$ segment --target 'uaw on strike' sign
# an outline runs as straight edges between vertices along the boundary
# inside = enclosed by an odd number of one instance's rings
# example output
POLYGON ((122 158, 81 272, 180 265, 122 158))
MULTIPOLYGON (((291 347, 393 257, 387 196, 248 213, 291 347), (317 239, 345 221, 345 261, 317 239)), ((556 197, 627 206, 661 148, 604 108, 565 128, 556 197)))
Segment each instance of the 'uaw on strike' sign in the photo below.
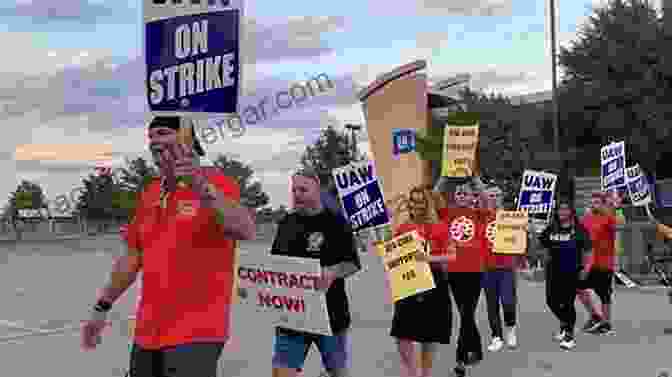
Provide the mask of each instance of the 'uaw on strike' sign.
POLYGON ((517 209, 521 211, 527 211, 531 218, 542 220, 547 224, 550 220, 553 205, 554 195, 557 180, 557 176, 549 173, 529 170, 525 170, 523 176, 518 200, 517 209))
POLYGON ((415 230, 398 236, 378 246, 382 249, 384 268, 388 276, 394 302, 435 288, 435 284, 429 264, 426 262, 418 262, 415 257, 419 253, 424 253, 424 241, 415 230))
POLYGON ((317 289, 316 284, 320 276, 321 271, 319 260, 255 253, 241 253, 238 269, 240 304, 263 314, 269 325, 279 326, 295 330, 325 335, 332 335, 327 308, 325 292, 317 289))
POLYGON ((495 244, 493 249, 493 253, 498 254, 509 254, 520 255, 525 254, 527 249, 528 229, 528 214, 524 211, 517 211, 497 210, 496 217, 495 244))
POLYGON ((364 229, 376 227, 390 223, 389 215, 385 206, 381 188, 377 178, 374 173, 372 161, 366 161, 359 163, 354 163, 344 167, 331 170, 335 180, 337 188, 346 216, 349 220, 354 232, 358 232, 364 229))
POLYGON ((625 154, 625 142, 617 142, 601 147, 601 181, 602 191, 607 191, 611 189, 626 186, 625 167, 626 167, 625 154))
POLYGON ((241 65, 240 36, 241 36, 243 0, 143 0, 144 36, 144 45, 146 65, 146 83, 148 100, 150 111, 156 115, 187 115, 192 117, 229 116, 238 112, 240 87, 241 65))
POLYGON ((641 169, 638 163, 635 166, 626 168, 627 184, 630 198, 634 206, 643 206, 652 202, 652 200, 648 182, 641 169))

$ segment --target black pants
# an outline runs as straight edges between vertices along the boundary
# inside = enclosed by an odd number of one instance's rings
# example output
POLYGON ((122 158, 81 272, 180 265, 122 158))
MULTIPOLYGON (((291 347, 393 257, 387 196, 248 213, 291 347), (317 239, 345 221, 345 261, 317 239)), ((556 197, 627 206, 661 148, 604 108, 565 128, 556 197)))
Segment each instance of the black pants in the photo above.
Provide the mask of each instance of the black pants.
POLYGON ((489 271, 483 273, 483 287, 485 292, 487 303, 488 318, 493 338, 496 337, 503 338, 502 322, 500 312, 500 305, 503 311, 504 323, 507 327, 512 327, 516 325, 517 297, 517 277, 516 272, 511 269, 498 269, 489 271))
POLYGON ((577 315, 575 305, 577 287, 579 287, 578 272, 563 272, 555 270, 551 268, 546 268, 546 299, 548 307, 561 323, 561 329, 568 332, 573 333, 574 331, 577 315))
POLYGON ((218 361, 224 346, 224 343, 198 343, 194 344, 189 344, 157 350, 147 350, 142 348, 134 344, 131 354, 129 377, 216 377, 217 373, 218 361))
POLYGON ((481 283, 482 273, 478 272, 452 272, 448 274, 448 279, 453 296, 460 315, 460 325, 456 356, 457 362, 470 362, 469 354, 473 353, 476 359, 481 360, 483 357, 483 352, 481 338, 476 322, 475 315, 481 292, 481 283))

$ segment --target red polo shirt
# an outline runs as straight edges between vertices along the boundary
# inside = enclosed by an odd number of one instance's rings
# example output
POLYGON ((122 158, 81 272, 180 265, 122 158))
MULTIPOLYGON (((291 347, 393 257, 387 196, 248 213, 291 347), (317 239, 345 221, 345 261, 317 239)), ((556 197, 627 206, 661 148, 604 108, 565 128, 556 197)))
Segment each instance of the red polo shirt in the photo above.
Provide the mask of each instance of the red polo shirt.
POLYGON ((452 240, 456 242, 457 250, 457 260, 448 264, 448 272, 482 272, 488 256, 488 251, 485 244, 485 217, 483 211, 478 209, 462 208, 444 208, 439 211, 439 216, 442 222, 448 225, 449 234, 452 240))
POLYGON ((582 224, 589 233, 592 242, 593 254, 593 266, 603 270, 614 271, 615 247, 616 227, 617 221, 615 216, 609 215, 598 215, 589 213, 582 218, 582 224))
MULTIPOLYGON (((136 319, 135 342, 143 348, 156 349, 194 342, 225 342, 229 334, 230 309, 234 284, 234 270, 236 242, 223 236, 221 226, 216 221, 214 209, 202 208, 195 192, 185 186, 178 187, 175 193, 168 196, 165 209, 160 206, 160 179, 154 179, 141 194, 135 218, 128 228, 128 248, 142 250, 142 285, 136 319)), ((230 178, 211 170, 206 172, 208 181, 228 198, 236 202, 240 200, 239 186, 230 178)))

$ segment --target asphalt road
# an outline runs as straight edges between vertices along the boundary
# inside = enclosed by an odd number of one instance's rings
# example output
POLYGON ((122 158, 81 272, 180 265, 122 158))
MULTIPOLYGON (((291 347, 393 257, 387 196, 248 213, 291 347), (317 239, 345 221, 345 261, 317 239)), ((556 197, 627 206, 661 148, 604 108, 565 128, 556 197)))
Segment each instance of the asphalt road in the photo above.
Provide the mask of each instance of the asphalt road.
MULTIPOLYGON (((120 252, 122 246, 115 235, 93 239, 22 243, 0 243, 0 298, 0 362, 3 376, 20 377, 49 376, 82 376, 103 377, 122 376, 128 360, 125 318, 132 312, 136 293, 133 288, 115 307, 112 317, 115 322, 96 351, 85 353, 79 349, 78 322, 86 312, 98 289, 105 280, 114 256, 120 252)), ((471 372, 472 376, 519 377, 600 375, 605 376, 657 376, 664 371, 672 372, 672 335, 666 335, 665 327, 672 327, 671 307, 663 292, 618 290, 616 294, 614 320, 616 335, 607 337, 578 334, 576 349, 569 352, 561 351, 550 337, 558 325, 545 306, 543 284, 521 280, 519 287, 520 302, 519 317, 519 349, 486 355, 485 361, 471 372)), ((367 269, 349 282, 349 288, 354 319, 352 335, 353 343, 353 377, 398 376, 398 359, 392 339, 388 335, 393 310, 387 303, 382 267, 373 256, 364 256, 362 260, 367 269)), ((255 315, 234 310, 234 335, 221 361, 220 377, 250 377, 269 376, 273 341, 271 328, 255 320, 255 315)), ((448 376, 454 363, 454 345, 441 346, 434 376, 448 376)), ((314 349, 306 363, 306 377, 317 377, 320 372, 319 354, 314 349)), ((478 317, 484 345, 490 340, 484 302, 481 297, 478 317)), ((242 245, 251 252, 263 252, 268 244, 257 242, 242 245)), ((579 307, 579 326, 585 319, 585 313, 579 307)))

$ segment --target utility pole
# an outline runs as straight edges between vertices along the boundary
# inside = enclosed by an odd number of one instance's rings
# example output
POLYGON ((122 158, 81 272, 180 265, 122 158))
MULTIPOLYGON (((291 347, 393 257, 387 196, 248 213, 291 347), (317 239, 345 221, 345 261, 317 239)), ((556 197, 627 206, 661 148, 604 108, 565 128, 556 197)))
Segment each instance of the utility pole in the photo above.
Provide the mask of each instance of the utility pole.
POLYGON ((557 93, 557 70, 556 47, 556 29, 555 0, 549 0, 550 4, 550 25, 551 47, 552 80, 553 125, 554 137, 554 151, 558 157, 560 152, 559 143, 559 113, 557 93))
POLYGON ((352 154, 353 160, 356 158, 357 154, 356 132, 360 131, 362 127, 361 125, 351 124, 347 124, 346 123, 345 128, 351 131, 352 145, 352 154))

